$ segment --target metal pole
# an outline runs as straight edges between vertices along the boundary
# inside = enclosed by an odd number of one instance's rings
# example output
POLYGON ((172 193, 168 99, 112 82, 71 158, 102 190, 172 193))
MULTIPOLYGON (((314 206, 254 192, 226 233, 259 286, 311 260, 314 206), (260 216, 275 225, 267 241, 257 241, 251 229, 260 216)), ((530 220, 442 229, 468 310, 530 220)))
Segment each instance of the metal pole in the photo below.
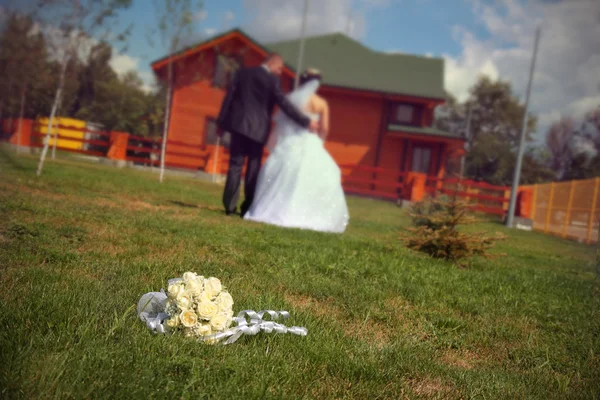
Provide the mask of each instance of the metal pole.
POLYGON ((17 141, 17 145, 16 149, 18 155, 21 151, 21 140, 22 124, 24 112, 25 96, 26 90, 26 86, 24 86, 22 90, 21 99, 20 113, 18 125, 17 141))
POLYGON ((302 23, 300 42, 300 46, 299 50, 298 59, 296 70, 295 82, 294 83, 294 88, 297 88, 299 84, 299 79, 302 72, 302 66, 304 54, 305 36, 306 27, 307 19, 308 12, 309 0, 304 0, 304 9, 302 23))
MULTIPOLYGON (((464 150, 469 151, 470 149, 469 143, 470 137, 470 131, 472 112, 472 104, 471 106, 470 104, 466 123, 465 134, 466 141, 465 145, 468 147, 464 150)), ((465 161, 466 155, 462 155, 461 160, 460 173, 459 180, 462 180, 464 175, 465 161)))
POLYGON ((218 163, 219 154, 220 146, 220 136, 217 136, 217 140, 213 165, 213 175, 212 180, 213 184, 215 182, 217 178, 218 171, 217 169, 219 164, 218 163))
POLYGON ((536 32, 534 48, 530 70, 528 86, 527 87, 523 118, 518 151, 511 192, 509 207, 506 223, 507 227, 513 227, 517 195, 520 179, 520 175, 525 146, 525 134, 527 129, 528 115, 528 108, 536 60, 541 29, 539 26, 536 30, 536 32))
POLYGON ((596 260, 596 271, 598 276, 600 276, 600 224, 599 227, 597 241, 596 260))
MULTIPOLYGON (((170 57, 169 62, 169 72, 166 105, 165 120, 164 120, 162 141, 161 148, 160 170, 159 177, 159 182, 163 183, 165 164, 166 150, 168 137, 168 133, 170 126, 170 116, 172 104, 172 96, 173 82, 172 84, 173 77, 172 70, 173 66, 172 65, 173 61, 170 57)), ((170 53, 173 54, 173 51, 170 53)))

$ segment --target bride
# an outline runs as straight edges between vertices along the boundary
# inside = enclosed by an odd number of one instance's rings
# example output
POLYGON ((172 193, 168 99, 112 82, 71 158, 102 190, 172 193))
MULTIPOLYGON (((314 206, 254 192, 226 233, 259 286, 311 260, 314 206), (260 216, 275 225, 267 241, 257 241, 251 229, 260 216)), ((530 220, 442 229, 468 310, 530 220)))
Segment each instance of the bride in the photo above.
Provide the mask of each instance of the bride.
POLYGON ((321 76, 318 70, 309 69, 301 75, 301 86, 288 96, 289 100, 310 117, 320 122, 321 129, 317 135, 297 125, 280 111, 273 119, 276 125, 267 144, 270 154, 259 174, 255 198, 243 219, 286 227, 306 229, 325 232, 341 233, 345 231, 349 218, 348 211, 342 186, 340 169, 324 147, 324 142, 329 130, 329 110, 327 102, 316 94, 321 82, 321 76))

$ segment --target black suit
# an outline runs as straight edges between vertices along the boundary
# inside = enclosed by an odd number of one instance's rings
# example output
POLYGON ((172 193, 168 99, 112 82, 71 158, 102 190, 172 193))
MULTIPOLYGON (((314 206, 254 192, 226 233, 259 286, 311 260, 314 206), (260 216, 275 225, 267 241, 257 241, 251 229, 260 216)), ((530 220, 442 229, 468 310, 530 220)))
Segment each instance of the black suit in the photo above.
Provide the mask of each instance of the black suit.
POLYGON ((242 216, 252 204, 263 154, 263 147, 268 138, 271 125, 272 112, 276 104, 292 119, 304 127, 309 127, 310 119, 287 100, 280 88, 278 77, 268 72, 263 66, 251 68, 243 68, 237 72, 222 104, 217 123, 221 129, 231 134, 230 155, 229 168, 223 198, 223 202, 227 213, 236 211, 239 194, 239 190, 244 160, 248 158, 245 181, 245 199, 241 208, 242 216))

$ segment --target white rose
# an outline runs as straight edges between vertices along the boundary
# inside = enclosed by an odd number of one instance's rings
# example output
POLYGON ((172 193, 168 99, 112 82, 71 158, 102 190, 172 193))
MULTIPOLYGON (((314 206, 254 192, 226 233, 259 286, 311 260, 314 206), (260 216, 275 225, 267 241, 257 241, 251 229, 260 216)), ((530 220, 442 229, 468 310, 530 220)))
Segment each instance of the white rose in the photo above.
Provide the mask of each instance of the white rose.
POLYGON ((189 309, 192 305, 192 299, 190 294, 184 291, 181 291, 177 297, 176 301, 179 308, 183 310, 185 310, 189 309))
POLYGON ((193 295, 199 295, 202 293, 203 289, 203 282, 198 279, 192 279, 194 280, 189 280, 185 285, 185 291, 193 295))
POLYGON ((219 306, 219 310, 222 312, 228 311, 232 309, 234 302, 232 296, 227 292, 221 292, 220 294, 215 301, 219 306))
POLYGON ((200 294, 199 299, 200 302, 212 302, 213 300, 213 298, 210 293, 205 290, 200 294))
POLYGON ((199 324, 199 325, 195 330, 196 335, 201 336, 207 336, 211 334, 212 334, 212 332, 210 324, 204 323, 203 324, 199 324))
POLYGON ((176 299, 180 292, 184 290, 184 286, 180 283, 176 283, 168 286, 168 297, 172 299, 176 299))
POLYGON ((204 290, 213 298, 217 296, 221 291, 222 290, 222 286, 220 280, 216 278, 212 277, 204 280, 204 290))
POLYGON ((191 272, 188 271, 183 274, 183 281, 186 283, 190 281, 195 280, 197 279, 197 275, 195 273, 191 272))
POLYGON ((175 315, 176 316, 170 317, 167 321, 167 326, 172 329, 174 329, 178 327, 179 325, 179 316, 175 315))
POLYGON ((217 305, 213 302, 206 301, 202 301, 198 306, 198 316, 202 319, 206 320, 210 320, 212 318, 218 313, 219 309, 217 305))
POLYGON ((224 331, 227 327, 228 329, 229 324, 231 321, 229 317, 226 313, 220 313, 216 315, 210 320, 210 324, 214 331, 224 331))
POLYGON ((180 320, 182 325, 188 328, 193 327, 198 321, 198 317, 194 311, 189 310, 185 310, 180 314, 179 318, 180 320))

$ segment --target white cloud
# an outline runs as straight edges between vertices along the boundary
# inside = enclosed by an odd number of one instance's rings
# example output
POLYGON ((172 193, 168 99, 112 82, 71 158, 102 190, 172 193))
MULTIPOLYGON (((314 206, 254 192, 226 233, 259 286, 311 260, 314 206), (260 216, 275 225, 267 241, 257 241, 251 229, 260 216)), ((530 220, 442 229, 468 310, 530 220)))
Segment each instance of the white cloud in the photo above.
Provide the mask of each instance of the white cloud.
POLYGON ((124 76, 127 72, 136 71, 143 83, 142 89, 147 92, 151 91, 154 86, 155 80, 154 76, 152 72, 140 70, 140 66, 141 60, 138 58, 130 56, 126 54, 113 54, 109 64, 119 77, 124 76))
POLYGON ((213 28, 208 28, 204 29, 204 34, 207 36, 212 36, 216 34, 217 30, 213 28))
POLYGON ((232 21, 236 19, 235 14, 231 11, 227 11, 225 14, 225 21, 232 21))
POLYGON ((137 70, 139 63, 139 59, 130 56, 125 54, 120 54, 116 55, 113 55, 109 63, 113 70, 120 76, 121 76, 133 70, 137 70))
MULTIPOLYGON (((271 42, 296 38, 300 36, 303 12, 303 2, 295 0, 244 0, 243 5, 250 16, 250 21, 245 28, 256 39, 263 42, 271 42)), ((308 10, 306 31, 308 35, 316 35, 335 32, 349 32, 354 38, 362 38, 366 32, 365 12, 353 9, 353 0, 329 0, 325 1, 311 1, 308 10)), ((376 3, 384 4, 384 2, 376 1, 376 3)), ((370 5, 364 4, 365 8, 370 5)))
POLYGON ((592 159, 598 155, 598 151, 594 142, 594 141, 584 137, 579 136, 575 136, 572 141, 571 146, 574 153, 578 155, 585 155, 588 161, 592 160, 592 159))
POLYGON ((141 79, 143 83, 142 88, 142 90, 148 93, 152 91, 156 88, 156 82, 155 77, 153 72, 147 71, 138 71, 138 74, 141 79))
MULTIPOLYGON (((366 32, 366 15, 372 10, 383 9, 400 0, 312 0, 309 4, 306 31, 307 36, 312 36, 337 32, 342 32, 357 39, 363 38, 366 32)), ((300 36, 304 6, 304 1, 298 0, 243 0, 242 3, 246 12, 250 16, 249 21, 244 28, 251 35, 260 41, 267 43, 298 38, 300 36)))
POLYGON ((599 106, 600 106, 600 94, 597 95, 587 96, 579 99, 570 103, 567 108, 568 113, 576 118, 581 118, 588 112, 599 106))
POLYGON ((600 3, 595 0, 564 1, 530 0, 525 3, 518 0, 497 0, 493 6, 478 0, 471 0, 476 16, 490 34, 491 39, 481 40, 463 27, 455 27, 455 39, 462 45, 462 53, 455 57, 446 55, 446 88, 461 100, 468 96, 468 90, 475 82, 479 74, 485 74, 495 79, 509 80, 512 84, 516 94, 524 99, 532 53, 536 23, 541 23, 542 32, 530 105, 530 110, 539 116, 538 140, 544 139, 548 125, 563 115, 579 117, 600 103, 600 24, 598 20, 600 13, 600 3))
POLYGON ((384 8, 389 6, 392 2, 392 0, 362 0, 362 6, 368 8, 384 8))

